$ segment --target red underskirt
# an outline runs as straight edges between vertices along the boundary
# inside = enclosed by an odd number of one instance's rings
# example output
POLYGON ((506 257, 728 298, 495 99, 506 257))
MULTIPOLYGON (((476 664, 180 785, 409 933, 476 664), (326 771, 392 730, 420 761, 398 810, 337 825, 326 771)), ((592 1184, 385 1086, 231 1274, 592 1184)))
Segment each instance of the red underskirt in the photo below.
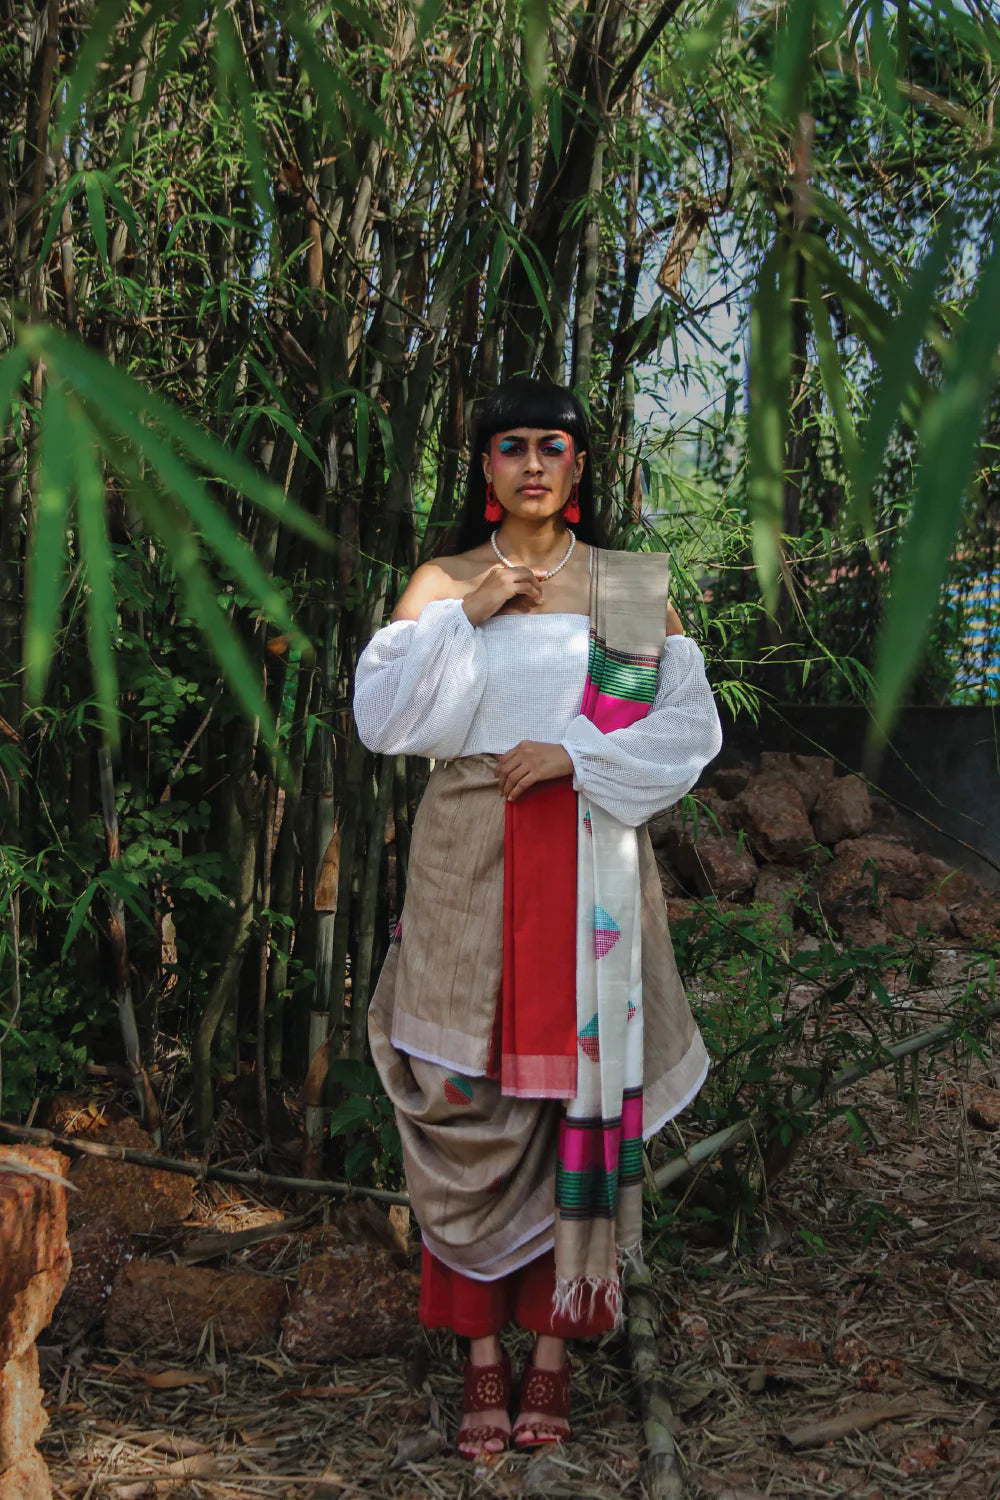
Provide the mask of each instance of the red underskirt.
POLYGON ((531 1331, 560 1338, 594 1338, 614 1326, 614 1317, 604 1304, 597 1313, 579 1321, 552 1317, 555 1277, 554 1256, 551 1250, 508 1275, 493 1281, 477 1281, 444 1265, 423 1246, 419 1314, 421 1322, 428 1328, 446 1327, 463 1336, 477 1338, 497 1333, 511 1321, 531 1331))

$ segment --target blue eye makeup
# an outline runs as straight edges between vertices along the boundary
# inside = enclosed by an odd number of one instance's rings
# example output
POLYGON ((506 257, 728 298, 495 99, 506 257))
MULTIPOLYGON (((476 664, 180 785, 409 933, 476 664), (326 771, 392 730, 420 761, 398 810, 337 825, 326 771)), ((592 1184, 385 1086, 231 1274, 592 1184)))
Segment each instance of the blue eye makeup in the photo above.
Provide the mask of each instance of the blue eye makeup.
POLYGON ((510 454, 518 452, 523 446, 522 440, 514 439, 503 439, 499 445, 499 450, 501 454, 510 454))
POLYGON ((543 451, 557 454, 561 454, 566 451, 566 445, 562 440, 554 439, 543 444, 543 451))

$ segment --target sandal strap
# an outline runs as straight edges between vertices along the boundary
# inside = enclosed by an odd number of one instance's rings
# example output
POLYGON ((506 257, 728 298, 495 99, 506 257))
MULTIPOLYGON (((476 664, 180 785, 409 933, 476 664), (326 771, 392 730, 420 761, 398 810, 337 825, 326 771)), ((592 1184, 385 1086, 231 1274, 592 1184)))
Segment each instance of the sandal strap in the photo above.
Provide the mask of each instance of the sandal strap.
POLYGON ((538 1412, 541 1416, 568 1419, 570 1414, 570 1365, 568 1360, 556 1371, 540 1369, 533 1364, 526 1365, 521 1376, 518 1401, 520 1411, 538 1412))
POLYGON ((462 1409, 464 1414, 496 1409, 507 1410, 510 1406, 512 1386, 512 1374, 509 1356, 505 1350, 501 1361, 493 1365, 479 1366, 467 1362, 464 1369, 462 1409))

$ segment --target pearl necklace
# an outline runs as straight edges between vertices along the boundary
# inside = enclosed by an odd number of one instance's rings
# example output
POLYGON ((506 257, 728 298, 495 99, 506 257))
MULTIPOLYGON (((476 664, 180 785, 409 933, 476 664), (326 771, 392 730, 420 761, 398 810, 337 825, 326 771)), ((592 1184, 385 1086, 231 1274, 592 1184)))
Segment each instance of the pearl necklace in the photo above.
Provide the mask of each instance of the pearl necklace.
MULTIPOLYGON (((576 544, 576 535, 571 530, 570 535, 571 539, 567 552, 559 563, 552 569, 540 575, 536 575, 540 582, 547 581, 557 574, 569 561, 576 544)), ((496 540, 498 527, 491 533, 490 540, 493 549, 500 562, 509 569, 522 565, 511 562, 501 551, 496 540)))

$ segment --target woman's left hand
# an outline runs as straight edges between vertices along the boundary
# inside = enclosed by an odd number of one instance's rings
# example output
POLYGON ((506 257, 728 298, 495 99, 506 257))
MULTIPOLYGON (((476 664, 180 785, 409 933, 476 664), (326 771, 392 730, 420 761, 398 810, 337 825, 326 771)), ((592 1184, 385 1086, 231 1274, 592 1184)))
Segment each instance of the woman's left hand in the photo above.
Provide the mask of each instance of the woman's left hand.
POLYGON ((501 794, 507 801, 514 801, 540 782, 573 774, 573 763, 567 751, 559 744, 529 741, 523 741, 499 758, 496 773, 501 794))

